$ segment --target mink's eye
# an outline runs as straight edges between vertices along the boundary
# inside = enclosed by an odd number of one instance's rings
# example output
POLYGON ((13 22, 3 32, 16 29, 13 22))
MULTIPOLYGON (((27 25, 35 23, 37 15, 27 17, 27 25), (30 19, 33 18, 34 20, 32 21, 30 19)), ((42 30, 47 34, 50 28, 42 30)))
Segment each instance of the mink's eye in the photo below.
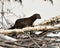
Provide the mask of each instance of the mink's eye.
POLYGON ((38 14, 37 19, 41 19, 40 14, 39 16, 38 14))

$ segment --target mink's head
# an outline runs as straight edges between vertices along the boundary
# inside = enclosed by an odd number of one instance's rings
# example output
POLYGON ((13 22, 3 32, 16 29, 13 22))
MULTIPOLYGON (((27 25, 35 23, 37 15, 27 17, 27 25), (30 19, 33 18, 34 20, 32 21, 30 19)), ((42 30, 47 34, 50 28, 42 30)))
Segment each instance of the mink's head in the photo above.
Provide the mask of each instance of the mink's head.
POLYGON ((35 13, 37 14, 32 15, 35 16, 36 19, 41 19, 41 18, 40 14, 39 14, 35 13))

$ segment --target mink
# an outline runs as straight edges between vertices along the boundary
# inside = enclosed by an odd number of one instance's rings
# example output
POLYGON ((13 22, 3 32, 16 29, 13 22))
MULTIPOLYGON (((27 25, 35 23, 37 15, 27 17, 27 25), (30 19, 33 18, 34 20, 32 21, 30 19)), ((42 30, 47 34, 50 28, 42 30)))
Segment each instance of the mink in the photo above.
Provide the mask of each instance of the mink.
POLYGON ((14 28, 21 29, 25 27, 32 26, 33 26, 34 21, 37 19, 41 19, 41 18, 40 14, 36 14, 38 13, 34 14, 30 17, 27 18, 17 19, 14 25, 15 26, 13 26, 8 29, 16 29, 14 28))

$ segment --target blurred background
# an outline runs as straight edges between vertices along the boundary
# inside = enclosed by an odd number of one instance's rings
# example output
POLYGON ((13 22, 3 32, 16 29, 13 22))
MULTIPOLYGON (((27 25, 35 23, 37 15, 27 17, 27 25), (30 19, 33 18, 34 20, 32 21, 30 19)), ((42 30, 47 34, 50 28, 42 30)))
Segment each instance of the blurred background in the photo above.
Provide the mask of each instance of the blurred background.
POLYGON ((34 25, 40 24, 40 22, 41 22, 48 19, 58 15, 57 16, 60 15, 60 0, 0 0, 0 29, 2 27, 2 24, 5 26, 3 28, 5 28, 6 29, 10 27, 10 25, 14 25, 15 22, 17 18, 18 19, 18 18, 25 18, 25 17, 29 17, 35 13, 39 13, 41 15, 42 19, 39 20, 38 19, 34 22, 34 25), (2 15, 2 13, 1 12, 4 12, 4 15, 2 15), (4 10, 2 11, 2 10, 4 10), (4 18, 2 19, 2 18, 4 18), (3 16, 3 17, 2 17, 3 16), (2 21, 3 20, 3 21, 2 21), (2 23, 3 22, 3 23, 2 23))

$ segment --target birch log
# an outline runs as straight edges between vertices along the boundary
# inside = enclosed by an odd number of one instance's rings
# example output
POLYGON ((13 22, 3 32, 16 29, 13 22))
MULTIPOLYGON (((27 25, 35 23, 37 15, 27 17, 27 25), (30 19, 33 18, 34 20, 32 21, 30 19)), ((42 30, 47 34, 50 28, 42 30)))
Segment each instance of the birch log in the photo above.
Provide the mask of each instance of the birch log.
POLYGON ((32 31, 37 31, 50 30, 59 30, 60 28, 60 27, 50 26, 36 26, 32 27, 26 27, 22 29, 18 29, 8 30, 0 30, 0 34, 8 34, 14 32, 18 33, 22 33, 32 31))
POLYGON ((50 19, 44 21, 39 24, 42 25, 52 25, 59 24, 60 22, 59 18, 60 20, 60 14, 59 16, 54 17, 50 19))

